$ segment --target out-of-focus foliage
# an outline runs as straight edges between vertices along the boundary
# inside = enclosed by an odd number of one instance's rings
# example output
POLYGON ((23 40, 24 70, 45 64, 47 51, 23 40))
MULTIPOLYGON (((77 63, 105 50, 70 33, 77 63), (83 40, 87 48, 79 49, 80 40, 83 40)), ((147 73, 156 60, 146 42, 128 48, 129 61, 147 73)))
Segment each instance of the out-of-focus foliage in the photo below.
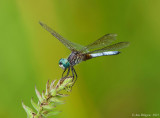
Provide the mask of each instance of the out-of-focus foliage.
POLYGON ((160 85, 159 73, 160 45, 160 37, 159 33, 160 29, 160 17, 159 13, 160 9, 160 0, 149 0, 78 0, 15 0, 1 0, 0 3, 0 83, 1 102, 0 107, 0 117, 4 118, 23 118, 27 116, 21 105, 22 99, 31 108, 30 98, 35 95, 34 90, 35 84, 41 92, 47 80, 60 78, 63 71, 58 66, 58 62, 60 58, 69 56, 69 50, 50 34, 42 29, 38 22, 43 21, 68 40, 84 45, 86 45, 94 41, 107 33, 114 33, 118 34, 117 39, 119 41, 128 41, 131 43, 129 47, 121 50, 122 54, 115 56, 109 56, 96 58, 82 63, 75 67, 78 74, 78 79, 75 84, 71 96, 65 98, 66 103, 59 108, 64 111, 55 117, 58 118, 124 118, 128 118, 137 113, 159 113, 160 105, 160 85))

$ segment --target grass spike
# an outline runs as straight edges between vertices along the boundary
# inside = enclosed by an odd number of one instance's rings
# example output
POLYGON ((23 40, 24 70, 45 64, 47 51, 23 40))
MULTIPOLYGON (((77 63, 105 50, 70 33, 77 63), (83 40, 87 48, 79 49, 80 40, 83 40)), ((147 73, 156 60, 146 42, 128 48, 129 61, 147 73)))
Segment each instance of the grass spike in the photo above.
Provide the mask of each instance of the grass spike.
POLYGON ((42 91, 42 96, 40 93, 35 86, 35 91, 38 98, 38 104, 37 104, 33 101, 33 97, 31 100, 31 103, 34 108, 35 110, 36 108, 37 113, 33 112, 33 110, 27 106, 22 102, 22 105, 27 114, 27 117, 30 118, 45 118, 49 116, 56 115, 61 112, 59 111, 57 111, 56 108, 57 105, 64 104, 64 101, 60 100, 62 98, 68 96, 68 94, 63 94, 62 95, 61 90, 67 91, 69 89, 67 88, 72 88, 73 84, 73 78, 72 76, 70 77, 61 78, 55 86, 55 80, 53 80, 49 85, 49 80, 48 80, 46 85, 46 89, 45 91, 47 92, 42 91))

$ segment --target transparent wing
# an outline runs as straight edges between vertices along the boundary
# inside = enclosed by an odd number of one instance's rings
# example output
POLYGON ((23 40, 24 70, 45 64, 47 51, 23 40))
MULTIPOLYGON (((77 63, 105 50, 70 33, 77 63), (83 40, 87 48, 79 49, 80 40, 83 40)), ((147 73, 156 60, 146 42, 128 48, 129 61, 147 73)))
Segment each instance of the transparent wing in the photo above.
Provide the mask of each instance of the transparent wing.
POLYGON ((69 49, 72 51, 78 51, 83 48, 85 47, 78 44, 72 42, 64 38, 59 34, 52 29, 48 26, 45 24, 41 22, 39 22, 41 26, 49 32, 62 43, 69 49))
POLYGON ((99 53, 103 52, 116 50, 124 48, 128 46, 129 46, 129 42, 121 42, 111 45, 108 46, 101 49, 90 52, 88 52, 88 54, 95 53, 99 53))
POLYGON ((79 51, 84 52, 89 52, 89 50, 94 49, 102 48, 107 46, 111 44, 115 39, 116 41, 116 38, 117 34, 107 34, 105 35, 94 42, 86 46, 79 51))

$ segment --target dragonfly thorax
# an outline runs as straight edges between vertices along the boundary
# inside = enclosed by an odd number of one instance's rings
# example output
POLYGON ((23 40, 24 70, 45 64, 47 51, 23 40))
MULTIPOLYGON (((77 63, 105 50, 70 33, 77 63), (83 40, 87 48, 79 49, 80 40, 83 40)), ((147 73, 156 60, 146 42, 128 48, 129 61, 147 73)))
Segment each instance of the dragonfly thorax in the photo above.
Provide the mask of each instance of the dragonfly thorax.
POLYGON ((62 57, 59 61, 59 65, 63 70, 71 66, 70 65, 70 64, 68 60, 63 58, 62 57))
POLYGON ((83 60, 84 56, 83 54, 76 51, 74 52, 72 52, 69 56, 67 60, 68 60, 71 66, 76 66, 74 65, 78 64, 83 60))

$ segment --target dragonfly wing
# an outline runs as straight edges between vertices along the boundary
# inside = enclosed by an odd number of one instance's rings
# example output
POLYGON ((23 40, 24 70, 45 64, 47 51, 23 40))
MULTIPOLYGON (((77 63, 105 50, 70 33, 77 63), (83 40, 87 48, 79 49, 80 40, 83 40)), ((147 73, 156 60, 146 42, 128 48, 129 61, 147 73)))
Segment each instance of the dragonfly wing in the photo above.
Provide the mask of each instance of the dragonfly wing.
POLYGON ((59 34, 55 31, 45 24, 41 22, 39 22, 41 26, 49 32, 62 43, 69 49, 72 51, 78 51, 83 48, 85 47, 78 44, 72 42, 64 38, 59 34))
POLYGON ((107 34, 105 35, 94 42, 86 46, 79 51, 84 52, 89 52, 89 50, 94 49, 102 48, 107 46, 111 44, 115 39, 116 41, 116 38, 117 34, 107 34))
POLYGON ((129 42, 120 42, 112 45, 110 45, 101 49, 90 52, 88 52, 88 54, 97 53, 101 53, 109 51, 113 52, 111 51, 116 50, 124 48, 128 46, 129 46, 129 42))

